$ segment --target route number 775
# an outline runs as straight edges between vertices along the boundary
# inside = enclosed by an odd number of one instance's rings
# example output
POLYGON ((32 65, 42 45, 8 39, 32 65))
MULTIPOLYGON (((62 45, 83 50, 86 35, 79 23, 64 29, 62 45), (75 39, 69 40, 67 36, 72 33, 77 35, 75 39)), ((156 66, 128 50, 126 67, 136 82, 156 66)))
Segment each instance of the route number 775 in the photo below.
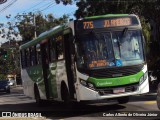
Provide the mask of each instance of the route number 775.
POLYGON ((83 22, 83 28, 86 29, 90 29, 94 28, 93 21, 86 21, 88 22, 83 22))

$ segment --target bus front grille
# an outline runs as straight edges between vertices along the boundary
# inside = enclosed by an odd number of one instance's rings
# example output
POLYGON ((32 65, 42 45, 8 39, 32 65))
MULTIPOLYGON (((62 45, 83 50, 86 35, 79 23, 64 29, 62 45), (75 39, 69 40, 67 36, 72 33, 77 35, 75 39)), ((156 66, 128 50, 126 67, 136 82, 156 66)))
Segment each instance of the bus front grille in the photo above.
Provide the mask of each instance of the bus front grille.
POLYGON ((138 88, 138 84, 139 86, 138 82, 137 84, 128 85, 116 87, 100 88, 96 88, 96 90, 100 95, 104 95, 115 94, 119 94, 129 92, 133 92, 137 90, 138 88), (114 93, 114 90, 117 88, 123 88, 125 91, 124 92, 114 93))
POLYGON ((136 74, 141 71, 144 65, 140 64, 142 65, 131 66, 121 67, 110 68, 104 69, 100 69, 89 71, 88 72, 88 73, 90 77, 101 78, 111 78, 120 77, 132 75, 136 74))

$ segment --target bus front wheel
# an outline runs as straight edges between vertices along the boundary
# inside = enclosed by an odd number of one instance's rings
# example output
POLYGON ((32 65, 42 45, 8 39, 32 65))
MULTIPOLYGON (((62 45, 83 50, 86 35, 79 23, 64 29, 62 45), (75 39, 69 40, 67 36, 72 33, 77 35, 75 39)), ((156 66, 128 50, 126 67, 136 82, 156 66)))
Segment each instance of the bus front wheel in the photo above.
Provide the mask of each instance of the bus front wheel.
POLYGON ((125 104, 125 103, 129 102, 129 97, 128 96, 126 97, 121 97, 117 99, 118 103, 121 104, 125 104))

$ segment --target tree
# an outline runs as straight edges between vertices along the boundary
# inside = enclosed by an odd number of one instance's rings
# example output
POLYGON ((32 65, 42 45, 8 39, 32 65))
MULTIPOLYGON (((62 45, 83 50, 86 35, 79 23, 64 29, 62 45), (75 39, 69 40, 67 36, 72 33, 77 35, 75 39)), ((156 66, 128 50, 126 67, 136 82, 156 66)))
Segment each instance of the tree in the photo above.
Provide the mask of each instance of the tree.
POLYGON ((76 4, 78 8, 78 9, 75 14, 75 15, 77 19, 86 17, 87 16, 91 16, 102 15, 106 14, 123 13, 128 13, 130 6, 135 4, 135 2, 134 1, 124 0, 123 1, 119 0, 113 0, 115 1, 109 0, 95 0, 97 1, 89 0, 81 0, 76 4))
MULTIPOLYGON (((22 37, 23 42, 24 41, 28 41, 33 39, 36 37, 35 34, 36 31, 37 36, 43 32, 52 28, 53 27, 54 27, 60 24, 66 23, 68 21, 68 17, 67 15, 63 15, 63 16, 59 18, 55 18, 52 14, 49 14, 45 16, 43 16, 41 12, 39 12, 36 14, 31 13, 25 14, 19 15, 19 14, 15 16, 15 18, 17 22, 11 25, 11 23, 8 23, 8 26, 13 30, 17 29, 18 28, 19 33, 22 37), (15 27, 16 25, 16 29, 15 27)), ((9 16, 8 19, 10 18, 9 16)), ((8 33, 11 34, 13 33, 8 33)))
POLYGON ((14 30, 15 25, 14 27, 9 21, 7 24, 8 25, 0 24, 0 37, 6 39, 10 41, 11 40, 15 40, 20 39, 20 37, 18 32, 15 28, 14 30))

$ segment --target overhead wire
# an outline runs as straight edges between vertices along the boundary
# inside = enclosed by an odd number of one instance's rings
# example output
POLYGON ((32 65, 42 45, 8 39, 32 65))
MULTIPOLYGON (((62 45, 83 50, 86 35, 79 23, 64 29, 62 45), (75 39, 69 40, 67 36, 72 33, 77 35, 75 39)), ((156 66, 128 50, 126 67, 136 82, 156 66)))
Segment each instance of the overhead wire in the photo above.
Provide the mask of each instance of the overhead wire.
MULTIPOLYGON (((48 3, 43 5, 44 6, 41 6, 33 10, 31 11, 35 13, 37 12, 41 12, 46 10, 58 4, 55 3, 55 1, 52 1, 48 3), (43 9, 41 9, 42 7, 43 9), (44 7, 45 7, 46 8, 44 8, 44 7)), ((43 1, 42 1, 38 3, 28 9, 22 12, 24 12, 30 10, 42 4, 43 1)), ((15 2, 18 0, 13 0, 12 3, 11 1, 9 5, 6 6, 10 6, 15 2)), ((16 18, 13 18, 10 22, 12 23, 16 21, 16 18)), ((72 12, 65 15, 71 16, 69 15, 73 15, 74 11, 72 12)), ((4 8, 6 9, 9 7, 4 8)), ((1 9, 1 11, 2 11, 2 10, 1 9)))
POLYGON ((58 4, 55 3, 53 3, 49 5, 45 8, 39 11, 41 12, 46 10, 58 4))
MULTIPOLYGON (((37 12, 41 10, 38 10, 39 8, 44 8, 43 10, 46 9, 48 6, 51 6, 53 3, 56 3, 52 1, 48 3, 43 5, 43 6, 41 6, 36 9, 32 10, 33 13, 34 11, 37 12), (46 8, 43 7, 47 6, 46 8), (51 5, 49 5, 50 3, 51 5), (52 4, 51 3, 52 3, 52 4), (47 6, 48 5, 48 6, 47 6)), ((23 13, 29 10, 31 10, 32 8, 39 6, 43 1, 39 2, 38 4, 35 5, 24 11, 23 11, 23 13)), ((14 18, 12 20, 10 20, 12 23, 15 22, 16 18, 14 18)))
POLYGON ((37 7, 38 6, 43 3, 45 2, 42 1, 37 4, 33 6, 28 9, 23 11, 24 12, 25 12, 32 9, 33 8, 37 7))
MULTIPOLYGON (((56 3, 52 1, 52 2, 50 2, 38 8, 36 10, 40 9, 40 8, 44 8, 45 9, 39 10, 39 11, 44 11, 52 7, 52 6, 55 5, 56 3), (45 8, 44 7, 45 7, 45 8)), ((0 14, 2 12, 9 8, 10 6, 12 6, 17 0, 13 0, 1 9, 0 11, 0 14)), ((23 12, 29 11, 27 11, 32 9, 40 5, 40 4, 42 4, 42 1, 35 5, 24 11, 23 12)), ((15 22, 16 18, 15 18, 10 21, 12 23, 15 22)), ((5 24, 3 27, 7 27, 5 24)))
POLYGON ((16 2, 18 0, 14 0, 12 1, 1 9, 0 12, 0 13, 4 11, 16 2))
POLYGON ((52 4, 56 2, 52 1, 48 3, 43 5, 44 6, 38 7, 39 8, 32 10, 35 11, 41 11, 39 9, 43 8, 47 6, 47 7, 51 5, 49 4, 52 4))

